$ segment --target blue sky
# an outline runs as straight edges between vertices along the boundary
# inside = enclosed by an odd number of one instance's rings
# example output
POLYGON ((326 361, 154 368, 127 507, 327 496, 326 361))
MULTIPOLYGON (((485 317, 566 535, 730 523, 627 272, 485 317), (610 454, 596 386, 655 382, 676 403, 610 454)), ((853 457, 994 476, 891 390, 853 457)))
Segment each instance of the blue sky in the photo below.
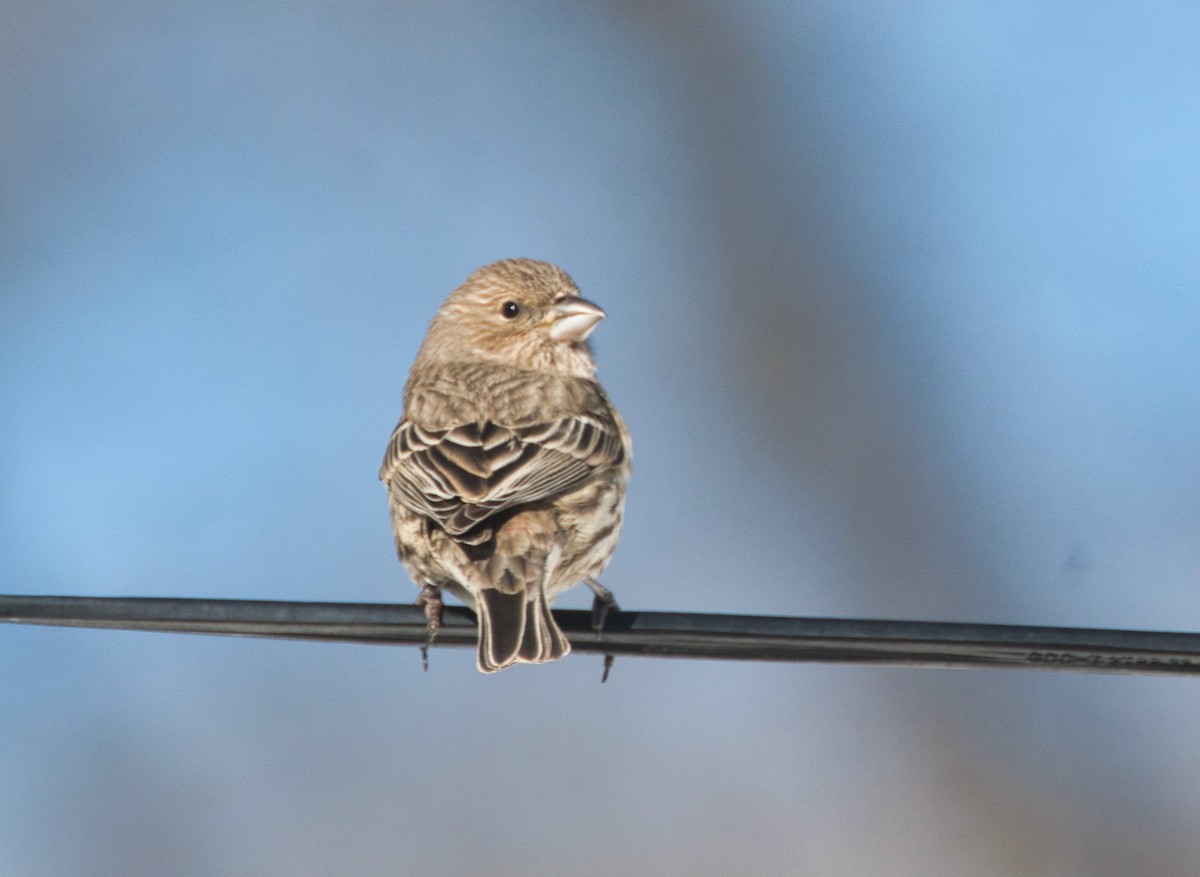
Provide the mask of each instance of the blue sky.
MULTIPOLYGON (((0 50, 0 588, 4 592, 388 601, 416 596, 394 556, 377 468, 423 328, 443 296, 480 263, 518 254, 559 261, 611 316, 594 335, 604 381, 635 434, 635 471, 625 534, 605 581, 628 608, 931 619, 1196 630, 1200 619, 1200 53, 1190 4, 642 4, 141 4, 9 4, 0 50)), ((7 706, 0 715, 0 872, 16 874, 438 873, 1191 874, 1200 795, 1199 698, 1186 680, 621 660, 606 687, 587 657, 482 678, 466 652, 435 651, 428 675, 409 650, 17 627, 0 629, 7 706)))

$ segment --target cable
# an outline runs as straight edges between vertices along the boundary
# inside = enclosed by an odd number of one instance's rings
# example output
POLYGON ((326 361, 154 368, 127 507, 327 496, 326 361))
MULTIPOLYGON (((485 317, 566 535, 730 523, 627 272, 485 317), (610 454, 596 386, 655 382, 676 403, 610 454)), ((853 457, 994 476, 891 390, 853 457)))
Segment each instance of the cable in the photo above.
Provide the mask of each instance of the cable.
MULTIPOLYGON (((576 651, 613 655, 788 662, 809 662, 956 668, 1015 668, 1133 674, 1200 675, 1200 634, 1188 633, 931 622, 725 615, 670 612, 623 611, 611 613, 602 632, 593 631, 587 611, 555 610, 555 616, 576 651)), ((424 645, 426 638, 424 610, 414 605, 128 597, 0 596, 0 621, 25 624, 194 633, 398 645, 424 645)), ((435 647, 474 647, 476 639, 475 616, 465 608, 447 606, 435 647)))

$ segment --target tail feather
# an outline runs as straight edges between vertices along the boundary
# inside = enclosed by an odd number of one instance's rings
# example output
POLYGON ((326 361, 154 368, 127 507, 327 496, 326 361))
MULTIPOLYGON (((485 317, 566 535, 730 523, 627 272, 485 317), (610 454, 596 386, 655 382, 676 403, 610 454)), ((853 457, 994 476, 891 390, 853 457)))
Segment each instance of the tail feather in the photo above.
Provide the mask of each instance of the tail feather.
POLYGON ((517 660, 526 663, 542 663, 558 659, 570 652, 570 644, 552 616, 544 593, 539 592, 537 598, 526 603, 525 610, 525 633, 517 660))
POLYGON ((533 600, 527 600, 524 592, 509 594, 488 587, 479 593, 477 602, 479 626, 478 657, 478 668, 485 673, 495 672, 517 663, 543 663, 563 657, 570 651, 570 644, 552 616, 548 602, 541 591, 533 600))
POLYGON ((476 603, 480 629, 478 663, 482 672, 494 672, 516 663, 542 663, 560 658, 569 652, 570 645, 552 616, 545 588, 560 560, 562 549, 555 543, 560 525, 548 509, 527 509, 514 514, 502 523, 495 533, 493 551, 481 562, 476 603))
POLYGON ((517 661, 526 631, 525 595, 521 592, 511 594, 488 588, 480 591, 477 597, 477 604, 479 631, 477 664, 481 672, 490 673, 510 666, 517 661))

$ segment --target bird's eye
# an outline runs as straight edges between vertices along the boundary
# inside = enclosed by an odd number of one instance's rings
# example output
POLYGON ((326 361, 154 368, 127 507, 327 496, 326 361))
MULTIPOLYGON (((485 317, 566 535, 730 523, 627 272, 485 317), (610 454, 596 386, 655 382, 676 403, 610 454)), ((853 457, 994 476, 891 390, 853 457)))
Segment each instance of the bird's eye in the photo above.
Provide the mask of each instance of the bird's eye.
POLYGON ((512 319, 518 316, 521 310, 520 306, 516 302, 508 301, 502 305, 501 312, 504 317, 508 319, 512 319))

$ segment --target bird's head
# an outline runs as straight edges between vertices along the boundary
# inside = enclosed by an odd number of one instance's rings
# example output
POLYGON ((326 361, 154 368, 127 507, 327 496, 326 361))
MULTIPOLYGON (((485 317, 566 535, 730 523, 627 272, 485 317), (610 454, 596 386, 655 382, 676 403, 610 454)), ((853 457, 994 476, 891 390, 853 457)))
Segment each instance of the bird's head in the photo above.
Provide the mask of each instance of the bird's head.
POLYGON ((605 316, 603 309, 581 297, 569 274, 551 263, 526 259, 508 259, 488 265, 473 272, 464 283, 450 294, 432 322, 419 357, 427 361, 484 360, 518 369, 544 371, 568 377, 595 377, 595 364, 586 338, 605 316))

